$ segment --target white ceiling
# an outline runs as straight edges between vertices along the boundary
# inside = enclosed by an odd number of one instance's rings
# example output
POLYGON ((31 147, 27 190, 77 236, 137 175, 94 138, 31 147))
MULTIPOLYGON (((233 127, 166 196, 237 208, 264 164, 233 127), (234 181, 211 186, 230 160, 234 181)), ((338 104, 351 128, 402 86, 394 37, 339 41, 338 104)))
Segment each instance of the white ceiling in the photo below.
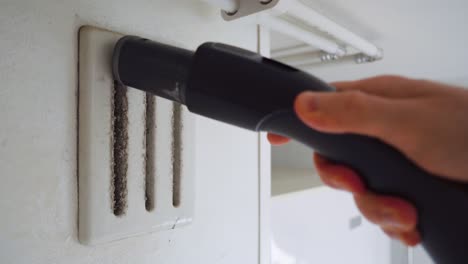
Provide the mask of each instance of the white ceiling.
MULTIPOLYGON (((315 9, 345 27, 376 44, 384 50, 384 60, 368 64, 334 64, 317 66, 303 69, 327 81, 352 80, 382 74, 397 74, 411 77, 433 79, 468 86, 468 1, 464 0, 358 0, 308 0, 307 2, 315 9)), ((282 166, 306 168, 311 166, 311 151, 304 148, 297 144, 273 148, 273 166, 282 166)), ((272 41, 282 37, 273 36, 272 41)))

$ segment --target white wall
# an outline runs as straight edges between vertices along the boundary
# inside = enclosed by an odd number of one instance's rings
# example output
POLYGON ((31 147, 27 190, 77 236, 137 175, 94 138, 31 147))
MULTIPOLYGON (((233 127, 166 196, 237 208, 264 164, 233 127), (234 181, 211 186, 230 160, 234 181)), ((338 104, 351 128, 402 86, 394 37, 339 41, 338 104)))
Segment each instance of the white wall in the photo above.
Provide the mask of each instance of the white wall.
POLYGON ((194 49, 202 41, 215 40, 236 44, 249 49, 256 49, 256 27, 244 22, 224 23, 219 16, 219 11, 197 1, 123 0, 80 1, 66 0, 0 0, 0 121, 0 210, 0 262, 5 263, 258 263, 258 138, 256 134, 237 129, 201 118, 196 119, 197 150, 195 222, 185 229, 169 231, 95 247, 81 246, 77 240, 77 159, 76 155, 77 121, 77 32, 81 25, 95 25, 120 32, 146 36, 155 39, 168 39, 194 49))
MULTIPOLYGON (((316 263, 339 264, 345 263, 352 264, 396 264, 391 257, 392 252, 391 241, 384 236, 377 227, 368 222, 361 216, 349 194, 333 190, 327 187, 319 187, 312 189, 273 197, 272 206, 272 225, 274 244, 272 250, 273 263, 290 264, 311 264, 316 263), (349 222, 354 220, 361 224, 353 225, 349 222)), ((406 262, 398 262, 398 264, 403 264, 406 262)))

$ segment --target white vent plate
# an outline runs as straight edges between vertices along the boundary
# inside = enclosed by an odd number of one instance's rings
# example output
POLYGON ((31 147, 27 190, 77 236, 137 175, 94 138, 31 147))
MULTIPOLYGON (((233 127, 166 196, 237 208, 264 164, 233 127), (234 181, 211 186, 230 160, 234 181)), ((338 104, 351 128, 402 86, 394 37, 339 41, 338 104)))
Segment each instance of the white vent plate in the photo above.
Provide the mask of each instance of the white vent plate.
POLYGON ((84 244, 98 244, 167 229, 173 229, 191 222, 193 218, 194 191, 193 118, 186 109, 167 100, 149 95, 141 91, 116 85, 111 74, 111 60, 113 48, 116 42, 122 35, 92 27, 81 27, 79 34, 79 167, 79 240, 84 244))

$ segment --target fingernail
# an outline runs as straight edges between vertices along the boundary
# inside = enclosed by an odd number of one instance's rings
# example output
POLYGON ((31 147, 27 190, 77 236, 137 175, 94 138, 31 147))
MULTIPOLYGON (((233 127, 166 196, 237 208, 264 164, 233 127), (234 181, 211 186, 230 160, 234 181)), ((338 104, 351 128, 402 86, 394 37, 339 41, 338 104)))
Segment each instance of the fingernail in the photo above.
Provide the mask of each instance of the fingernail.
POLYGON ((305 111, 310 113, 312 112, 316 112, 318 109, 318 102, 317 98, 314 93, 309 92, 305 92, 301 94, 300 94, 298 98, 298 103, 299 107, 303 109, 305 111))

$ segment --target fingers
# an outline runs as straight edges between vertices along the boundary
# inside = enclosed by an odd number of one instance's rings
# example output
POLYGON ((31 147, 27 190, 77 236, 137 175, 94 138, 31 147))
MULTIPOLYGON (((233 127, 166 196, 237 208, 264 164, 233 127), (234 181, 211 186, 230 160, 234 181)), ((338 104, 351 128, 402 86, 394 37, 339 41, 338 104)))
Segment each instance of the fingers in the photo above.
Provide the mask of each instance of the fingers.
POLYGON ((365 93, 387 98, 403 98, 416 97, 421 95, 427 93, 427 88, 421 88, 420 84, 416 85, 417 80, 414 80, 398 76, 384 75, 355 81, 341 82, 335 82, 330 85, 334 86, 339 92, 348 91, 361 91, 365 93))
POLYGON ((415 230, 417 222, 417 213, 415 208, 407 202, 399 198, 377 195, 370 192, 363 194, 355 195, 355 202, 362 213, 369 221, 379 225, 386 230, 392 230, 398 232, 407 232, 415 230))
POLYGON ((401 199, 393 197, 377 195, 367 191, 364 195, 359 194, 354 196, 356 204, 363 215, 371 222, 380 226, 385 233, 391 237, 399 240, 408 246, 415 246, 421 242, 421 237, 416 227, 417 223, 417 213, 415 208, 409 203, 401 199))
POLYGON ((290 140, 291 139, 282 136, 270 133, 267 134, 267 139, 269 140, 270 144, 275 145, 281 145, 289 142, 290 140))
POLYGON ((403 242, 408 246, 413 246, 411 247, 418 245, 420 242, 421 244, 421 237, 418 231, 414 230, 413 231, 401 233, 399 239, 403 242))
POLYGON ((294 105, 295 110, 298 116, 304 123, 313 128, 324 132, 335 133, 354 133, 363 134, 376 137, 385 138, 393 134, 395 122, 398 122, 405 118, 403 114, 407 114, 408 108, 405 104, 399 105, 395 108, 395 103, 390 100, 367 94, 357 91, 348 91, 350 92, 334 93, 304 92, 297 96, 294 105))
POLYGON ((364 184, 358 175, 352 170, 345 166, 332 163, 319 155, 315 154, 314 159, 316 167, 323 182, 331 187, 348 191, 355 195, 355 201, 359 209, 368 220, 389 230, 406 231, 410 231, 416 229, 417 219, 417 213, 415 208, 403 199, 387 196, 376 195, 366 190, 364 184))
POLYGON ((314 162, 322 181, 329 186, 336 189, 346 190, 352 193, 357 193, 361 194, 365 192, 365 187, 359 176, 353 171, 347 167, 341 165, 335 164, 329 161, 317 154, 314 154, 314 162))
POLYGON ((400 240, 408 246, 414 246, 420 243, 421 238, 416 228, 418 219, 416 210, 414 206, 402 199, 394 197, 378 195, 366 190, 364 184, 357 173, 348 167, 331 162, 315 153, 314 158, 315 164, 321 178, 324 183, 333 188, 344 190, 353 193, 356 204, 363 215, 371 222, 380 226, 385 233, 394 238, 400 240))

